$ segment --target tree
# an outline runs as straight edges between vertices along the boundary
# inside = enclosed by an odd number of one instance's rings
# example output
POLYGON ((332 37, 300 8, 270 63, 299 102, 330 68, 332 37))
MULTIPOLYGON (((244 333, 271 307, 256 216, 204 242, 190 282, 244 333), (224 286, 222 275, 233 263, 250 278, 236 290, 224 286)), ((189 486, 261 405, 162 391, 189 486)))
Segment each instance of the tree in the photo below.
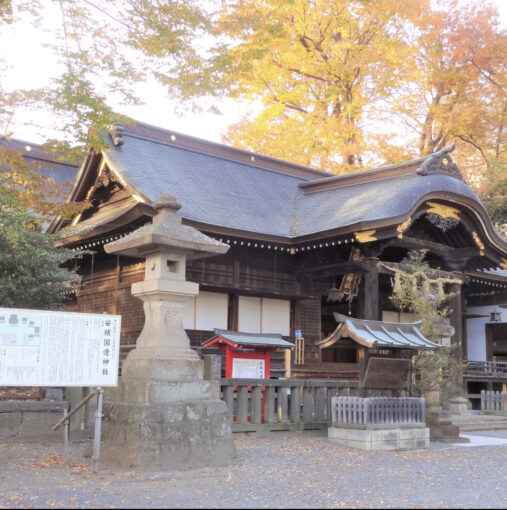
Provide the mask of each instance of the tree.
POLYGON ((445 287, 462 281, 457 279, 441 276, 439 270, 431 268, 428 263, 424 260, 427 250, 416 250, 408 253, 407 259, 403 261, 402 267, 388 267, 394 272, 393 292, 390 298, 394 305, 400 310, 412 313, 421 321, 420 330, 423 335, 433 342, 441 345, 440 349, 430 350, 419 350, 414 361, 414 365, 420 376, 412 390, 417 395, 427 395, 433 392, 438 392, 447 397, 459 392, 455 383, 456 377, 463 368, 455 353, 459 344, 443 345, 443 338, 449 338, 455 333, 449 323, 448 318, 451 311, 447 303, 456 295, 445 287))
POLYGON ((427 2, 404 2, 402 9, 399 3, 390 1, 302 0, 291 2, 257 2, 253 0, 230 4, 220 20, 221 26, 231 26, 235 42, 228 52, 233 64, 226 73, 231 93, 240 98, 261 98, 265 106, 262 113, 252 120, 246 119, 230 128, 227 139, 236 145, 306 165, 314 166, 338 173, 360 170, 377 146, 366 125, 375 119, 385 99, 391 97, 393 90, 410 75, 413 50, 401 36, 406 23, 427 7, 427 2))
POLYGON ((47 309, 57 308, 66 300, 63 291, 71 289, 78 279, 77 275, 73 270, 63 267, 65 263, 79 255, 69 249, 63 248, 54 248, 55 237, 44 233, 28 214, 18 211, 5 213, 2 209, 0 213, 0 307, 47 309))
POLYGON ((224 140, 236 146, 337 173, 356 171, 374 164, 395 163, 412 156, 424 155, 456 141, 461 154, 457 158, 471 184, 487 198, 492 181, 487 177, 505 166, 505 62, 506 32, 499 26, 497 11, 479 0, 470 0, 466 7, 453 0, 412 0, 400 3, 394 0, 244 0, 200 2, 196 0, 104 0, 100 5, 91 0, 17 1, 0 2, 0 23, 18 23, 20 16, 31 17, 35 25, 42 23, 41 12, 50 8, 62 20, 61 29, 55 30, 54 49, 62 60, 61 72, 49 86, 37 91, 17 91, 16 104, 38 105, 52 111, 69 149, 74 143, 79 151, 85 145, 99 150, 104 147, 107 128, 114 121, 129 121, 110 108, 110 98, 129 103, 138 102, 135 86, 142 81, 157 80, 166 86, 169 93, 189 107, 202 108, 205 98, 211 98, 216 109, 224 96, 264 103, 260 114, 231 126, 224 140))
POLYGON ((63 187, 55 184, 53 179, 45 177, 40 171, 39 165, 26 162, 20 153, 0 146, 0 307, 35 308, 55 308, 65 300, 63 291, 68 289, 79 278, 74 270, 64 267, 64 263, 81 255, 85 252, 55 247, 56 236, 50 236, 44 232, 44 227, 53 216, 74 214, 81 205, 63 203, 63 187))

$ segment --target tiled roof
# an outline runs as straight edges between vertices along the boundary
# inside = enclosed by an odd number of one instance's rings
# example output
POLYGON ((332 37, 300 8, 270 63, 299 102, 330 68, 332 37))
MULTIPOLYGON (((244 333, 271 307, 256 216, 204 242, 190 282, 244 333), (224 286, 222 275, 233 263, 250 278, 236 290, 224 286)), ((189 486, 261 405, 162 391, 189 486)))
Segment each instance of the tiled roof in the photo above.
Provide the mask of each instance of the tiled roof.
POLYGON ((417 349, 425 348, 435 349, 441 346, 432 342, 422 335, 418 328, 421 322, 411 323, 396 323, 358 319, 349 317, 336 313, 334 315, 338 325, 335 331, 325 339, 318 343, 322 348, 331 346, 342 337, 350 337, 361 345, 371 348, 394 348, 417 349))
POLYGON ((238 346, 248 346, 271 347, 293 348, 294 344, 283 339, 281 335, 277 334, 259 334, 238 332, 218 329, 214 329, 215 336, 203 343, 206 344, 220 337, 238 346))
POLYGON ((152 203, 163 193, 171 193, 182 205, 181 214, 184 218, 207 225, 287 238, 295 238, 372 221, 380 221, 407 215, 418 202, 435 192, 451 197, 464 197, 480 204, 478 197, 463 181, 451 176, 439 174, 419 176, 415 172, 424 158, 396 166, 395 173, 381 169, 363 173, 369 175, 368 179, 361 180, 361 171, 351 184, 347 178, 330 180, 331 174, 295 166, 298 172, 292 173, 257 164, 257 155, 251 156, 251 162, 230 158, 221 154, 202 153, 192 147, 183 147, 171 142, 167 131, 167 142, 157 130, 158 139, 148 137, 149 127, 143 126, 144 138, 126 128, 121 138, 123 145, 113 145, 105 153, 106 160, 136 191, 152 203), (331 181, 333 186, 312 190, 308 183, 317 183, 331 181))
POLYGON ((34 143, 16 139, 9 139, 0 137, 0 146, 10 149, 22 152, 24 157, 27 161, 36 163, 38 165, 37 170, 45 176, 53 178, 57 184, 66 184, 69 190, 78 172, 78 165, 62 161, 55 161, 54 155, 43 151, 41 146, 34 143))

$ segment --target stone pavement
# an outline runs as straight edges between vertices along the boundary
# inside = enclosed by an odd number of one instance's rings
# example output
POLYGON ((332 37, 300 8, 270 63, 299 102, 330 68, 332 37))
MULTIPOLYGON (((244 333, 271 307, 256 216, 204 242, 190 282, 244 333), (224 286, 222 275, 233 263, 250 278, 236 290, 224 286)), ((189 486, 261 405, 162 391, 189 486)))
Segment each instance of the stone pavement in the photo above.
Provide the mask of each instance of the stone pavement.
POLYGON ((430 450, 402 452, 368 452, 338 446, 321 437, 235 438, 237 457, 232 466, 150 475, 111 470, 104 466, 97 474, 92 472, 92 460, 85 457, 86 443, 72 443, 69 467, 63 464, 62 445, 0 444, 0 508, 402 508, 507 508, 507 430, 467 432, 471 442, 455 445, 432 443, 430 450))

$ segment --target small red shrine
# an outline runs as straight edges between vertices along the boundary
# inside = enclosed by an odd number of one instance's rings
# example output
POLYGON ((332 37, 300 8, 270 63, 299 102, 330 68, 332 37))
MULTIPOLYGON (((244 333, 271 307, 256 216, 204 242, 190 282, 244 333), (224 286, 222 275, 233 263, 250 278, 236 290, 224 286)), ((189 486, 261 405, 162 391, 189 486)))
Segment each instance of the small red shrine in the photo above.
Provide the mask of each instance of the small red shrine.
POLYGON ((225 378, 250 378, 254 379, 265 378, 270 378, 270 353, 280 348, 287 349, 294 349, 294 344, 283 339, 281 334, 257 334, 215 329, 215 336, 208 340, 202 344, 202 348, 215 347, 225 350, 225 378))

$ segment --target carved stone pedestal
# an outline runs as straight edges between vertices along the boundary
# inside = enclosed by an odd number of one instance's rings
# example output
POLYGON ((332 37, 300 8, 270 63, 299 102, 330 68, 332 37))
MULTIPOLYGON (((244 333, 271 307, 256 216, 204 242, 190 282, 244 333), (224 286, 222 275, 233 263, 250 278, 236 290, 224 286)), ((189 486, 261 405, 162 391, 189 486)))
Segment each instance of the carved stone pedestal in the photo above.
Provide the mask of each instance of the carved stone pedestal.
MULTIPOLYGON (((186 380, 139 379, 129 378, 122 379, 118 388, 106 391, 106 401, 104 405, 104 424, 102 458, 105 463, 127 469, 143 471, 163 471, 225 465, 229 464, 235 453, 226 406, 219 398, 218 382, 202 380, 202 362, 197 360, 197 365, 193 367, 196 373, 195 378, 190 378, 190 369, 185 376, 186 380)), ((174 372, 181 374, 181 361, 174 372)))
POLYGON ((430 431, 430 440, 440 442, 451 443, 468 442, 459 436, 459 427, 452 424, 450 412, 437 406, 432 406, 427 408, 426 413, 426 424, 430 431))

